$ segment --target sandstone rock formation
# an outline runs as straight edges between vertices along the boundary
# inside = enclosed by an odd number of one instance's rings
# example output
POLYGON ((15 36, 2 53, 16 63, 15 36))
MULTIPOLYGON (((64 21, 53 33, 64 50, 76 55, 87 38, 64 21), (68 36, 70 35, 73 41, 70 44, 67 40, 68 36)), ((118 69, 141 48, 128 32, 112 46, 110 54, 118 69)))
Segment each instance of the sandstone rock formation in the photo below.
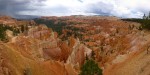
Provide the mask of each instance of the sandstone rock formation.
POLYGON ((24 75, 28 74, 35 75, 78 75, 82 66, 85 62, 86 57, 90 58, 94 58, 97 63, 98 63, 99 67, 103 69, 103 75, 149 75, 150 73, 149 69, 150 69, 150 59, 149 45, 150 43, 149 36, 150 38, 149 31, 145 30, 137 30, 140 24, 132 22, 123 21, 118 18, 112 17, 97 17, 99 16, 91 17, 80 16, 60 17, 44 17, 40 18, 47 21, 52 20, 56 23, 62 22, 66 24, 61 35, 56 32, 50 28, 43 24, 38 25, 33 21, 19 21, 14 19, 10 17, 4 16, 6 17, 0 17, 0 24, 9 26, 15 28, 12 30, 7 30, 6 35, 9 40, 10 41, 6 42, 0 41, 0 75, 24 75), (13 30, 20 29, 19 33, 16 35, 13 34, 13 30), (25 25, 24 31, 22 33, 21 28, 22 24, 25 25))

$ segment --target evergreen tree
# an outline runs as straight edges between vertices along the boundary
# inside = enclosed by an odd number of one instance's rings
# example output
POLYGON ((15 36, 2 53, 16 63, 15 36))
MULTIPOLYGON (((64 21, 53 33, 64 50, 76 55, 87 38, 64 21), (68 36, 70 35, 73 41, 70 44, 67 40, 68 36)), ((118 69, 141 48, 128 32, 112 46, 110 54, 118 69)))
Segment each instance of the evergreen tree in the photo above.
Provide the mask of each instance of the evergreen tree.
POLYGON ((78 75, 102 75, 102 69, 99 68, 97 63, 95 63, 95 61, 91 59, 92 60, 87 60, 84 65, 83 65, 81 69, 81 73, 78 75))
POLYGON ((23 24, 22 26, 21 24, 21 31, 22 33, 26 30, 23 29, 25 29, 23 24))
POLYGON ((92 50, 91 56, 93 60, 94 59, 95 61, 95 52, 92 50))

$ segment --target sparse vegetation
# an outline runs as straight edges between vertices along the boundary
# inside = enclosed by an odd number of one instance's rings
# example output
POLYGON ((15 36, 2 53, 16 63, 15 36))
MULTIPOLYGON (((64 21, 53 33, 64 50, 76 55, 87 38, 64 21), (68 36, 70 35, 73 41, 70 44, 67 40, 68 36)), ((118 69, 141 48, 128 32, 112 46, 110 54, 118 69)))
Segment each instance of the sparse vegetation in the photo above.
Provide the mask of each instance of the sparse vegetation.
POLYGON ((94 60, 90 59, 91 60, 87 60, 84 65, 83 65, 81 69, 81 73, 78 75, 102 75, 102 69, 99 68, 98 65, 94 60))
POLYGON ((136 22, 141 24, 140 28, 138 29, 140 30, 145 29, 150 30, 150 20, 148 19, 123 19, 121 20, 127 21, 136 22))
POLYGON ((66 27, 66 23, 62 21, 64 20, 61 20, 56 23, 55 22, 54 20, 50 20, 40 19, 34 19, 35 22, 39 24, 44 24, 51 28, 55 31, 60 35, 62 34, 62 30, 65 25, 66 27))
POLYGON ((7 34, 5 34, 6 28, 2 26, 4 25, 0 25, 0 38, 3 42, 6 38, 6 36, 5 35, 7 34))
POLYGON ((14 36, 20 33, 18 29, 16 29, 13 27, 8 26, 6 25, 0 24, 0 38, 2 41, 6 41, 7 39, 6 34, 6 30, 10 30, 14 32, 13 33, 14 36))

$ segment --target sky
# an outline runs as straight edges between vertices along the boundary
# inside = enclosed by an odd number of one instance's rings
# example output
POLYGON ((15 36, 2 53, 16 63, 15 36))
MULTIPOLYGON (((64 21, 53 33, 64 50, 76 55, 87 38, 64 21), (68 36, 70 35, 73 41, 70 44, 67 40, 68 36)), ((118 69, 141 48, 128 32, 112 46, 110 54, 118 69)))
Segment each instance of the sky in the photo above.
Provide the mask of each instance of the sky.
POLYGON ((17 15, 27 15, 44 16, 62 16, 79 15, 100 15, 111 16, 115 16, 125 18, 140 18, 142 17, 144 13, 148 15, 148 14, 150 10, 150 0, 0 0, 0 15, 8 15, 14 17, 17 15))

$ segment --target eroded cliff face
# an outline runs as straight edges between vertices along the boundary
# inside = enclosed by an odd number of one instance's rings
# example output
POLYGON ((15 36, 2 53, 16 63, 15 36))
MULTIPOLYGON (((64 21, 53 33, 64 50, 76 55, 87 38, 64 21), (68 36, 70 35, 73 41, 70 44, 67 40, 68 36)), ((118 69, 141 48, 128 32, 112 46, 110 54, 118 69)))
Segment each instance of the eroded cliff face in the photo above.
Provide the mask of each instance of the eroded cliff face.
POLYGON ((69 40, 63 41, 58 38, 58 34, 51 29, 44 25, 40 25, 36 26, 33 26, 29 28, 29 30, 16 36, 12 36, 10 35, 12 35, 10 31, 7 31, 7 35, 8 35, 12 37, 10 37, 10 41, 6 43, 1 42, 0 45, 0 56, 1 60, 0 65, 0 74, 3 75, 26 75, 30 74, 35 75, 78 75, 80 67, 84 63, 86 54, 88 53, 90 56, 90 52, 91 50, 84 45, 80 43, 80 41, 72 37, 71 36, 69 40))
MULTIPOLYGON (((81 24, 71 25, 67 25, 65 29, 64 27, 62 38, 66 38, 67 36, 71 36, 78 37, 82 43, 94 51, 95 55, 94 54, 95 60, 95 61, 99 63, 99 68, 100 66, 103 70, 103 74, 106 75, 146 75, 150 74, 150 71, 148 71, 150 64, 149 65, 150 60, 149 56, 149 46, 150 42, 149 37, 149 31, 145 30, 139 30, 140 24, 132 22, 123 21, 118 19, 112 19, 114 20, 108 19, 100 19, 92 18, 94 19, 84 18, 84 19, 80 19, 81 24)), ((72 19, 68 21, 72 21, 75 19, 72 19)))
POLYGON ((10 25, 15 24, 15 28, 21 29, 17 24, 27 24, 29 29, 22 32, 17 35, 13 35, 13 31, 7 30, 6 32, 7 38, 10 40, 7 42, 0 42, 0 75, 26 75, 30 74, 35 75, 78 75, 81 67, 85 63, 86 56, 90 58, 94 57, 96 62, 98 63, 99 67, 103 69, 103 75, 149 75, 150 73, 149 68, 150 70, 150 52, 149 47, 150 41, 149 36, 150 38, 150 32, 146 30, 139 30, 140 24, 131 22, 123 21, 115 18, 111 19, 110 17, 86 17, 73 16, 69 17, 59 17, 61 18, 53 17, 46 17, 43 19, 53 20, 54 18, 56 24, 60 20, 67 24, 63 29, 62 35, 57 35, 59 34, 51 29, 44 25, 38 25, 30 22, 23 21, 19 21, 12 19, 8 17, 4 18, 0 18, 2 22, 5 20, 9 22, 10 19, 13 24, 9 23, 4 23, 10 25), (92 56, 92 52, 94 52, 94 56, 92 56))

